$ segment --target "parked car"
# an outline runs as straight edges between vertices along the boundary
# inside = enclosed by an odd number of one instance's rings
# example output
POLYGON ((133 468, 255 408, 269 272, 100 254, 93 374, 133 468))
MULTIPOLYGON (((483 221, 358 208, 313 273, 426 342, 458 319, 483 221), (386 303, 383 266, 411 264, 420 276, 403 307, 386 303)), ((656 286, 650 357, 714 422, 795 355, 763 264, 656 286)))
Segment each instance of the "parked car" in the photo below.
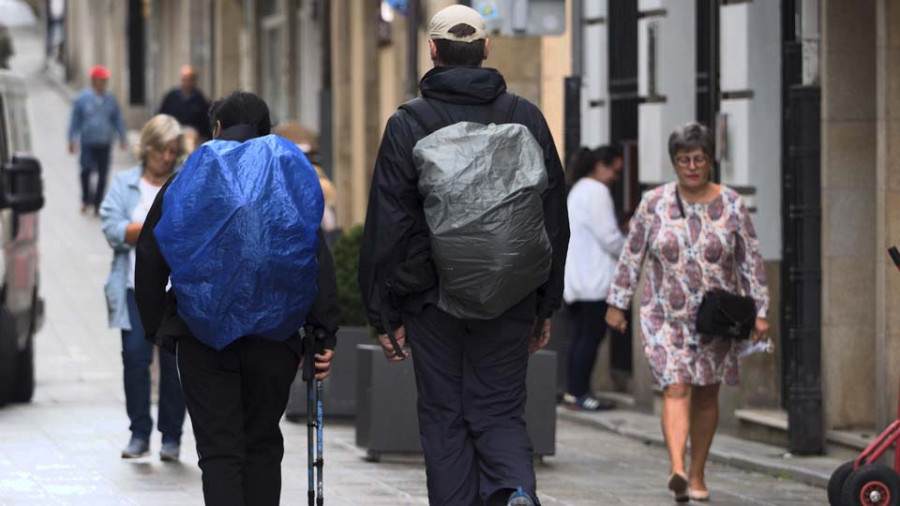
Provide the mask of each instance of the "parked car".
POLYGON ((30 125, 26 106, 27 86, 22 78, 8 71, 0 71, 0 248, 0 357, 0 406, 12 402, 29 402, 35 389, 34 366, 34 335, 42 327, 44 316, 44 305, 39 293, 38 211, 43 207, 44 202, 40 163, 32 154, 30 125))

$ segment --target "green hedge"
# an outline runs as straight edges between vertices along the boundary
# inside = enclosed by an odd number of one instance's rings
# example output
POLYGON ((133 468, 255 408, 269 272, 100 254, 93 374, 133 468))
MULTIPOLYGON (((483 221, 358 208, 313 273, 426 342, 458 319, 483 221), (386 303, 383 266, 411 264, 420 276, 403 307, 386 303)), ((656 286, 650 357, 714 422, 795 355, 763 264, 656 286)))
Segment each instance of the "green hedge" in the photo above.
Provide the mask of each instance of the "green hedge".
POLYGON ((335 244, 333 250, 339 298, 341 309, 341 326, 366 326, 368 322, 367 316, 363 307, 358 280, 360 246, 362 238, 363 228, 361 225, 352 228, 345 232, 335 244))

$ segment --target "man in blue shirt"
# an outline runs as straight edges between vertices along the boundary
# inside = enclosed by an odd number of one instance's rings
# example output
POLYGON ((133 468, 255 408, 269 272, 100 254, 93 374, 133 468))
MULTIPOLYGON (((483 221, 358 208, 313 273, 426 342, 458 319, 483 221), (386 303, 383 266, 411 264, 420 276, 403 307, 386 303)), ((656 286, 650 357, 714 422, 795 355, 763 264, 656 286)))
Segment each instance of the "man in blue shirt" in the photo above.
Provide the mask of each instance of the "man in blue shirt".
POLYGON ((110 160, 110 152, 115 136, 118 135, 123 151, 127 148, 125 127, 118 103, 113 95, 106 90, 110 75, 110 71, 105 66, 97 65, 90 70, 91 87, 82 91, 74 101, 68 134, 70 153, 74 154, 78 151, 76 143, 80 138, 81 150, 80 162, 81 168, 82 200, 82 213, 87 212, 89 206, 93 205, 95 214, 99 214, 99 208, 104 196, 110 160), (94 170, 98 175, 95 191, 91 192, 90 184, 91 174, 94 170))

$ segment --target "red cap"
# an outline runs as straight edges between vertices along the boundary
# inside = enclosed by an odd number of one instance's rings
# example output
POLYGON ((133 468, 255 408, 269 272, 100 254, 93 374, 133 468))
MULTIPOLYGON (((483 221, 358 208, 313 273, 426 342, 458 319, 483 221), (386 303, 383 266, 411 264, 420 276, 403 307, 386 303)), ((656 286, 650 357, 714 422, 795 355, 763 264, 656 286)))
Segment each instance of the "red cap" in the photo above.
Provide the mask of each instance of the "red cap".
POLYGON ((91 79, 110 79, 111 74, 108 68, 102 65, 96 65, 91 68, 89 75, 91 79))

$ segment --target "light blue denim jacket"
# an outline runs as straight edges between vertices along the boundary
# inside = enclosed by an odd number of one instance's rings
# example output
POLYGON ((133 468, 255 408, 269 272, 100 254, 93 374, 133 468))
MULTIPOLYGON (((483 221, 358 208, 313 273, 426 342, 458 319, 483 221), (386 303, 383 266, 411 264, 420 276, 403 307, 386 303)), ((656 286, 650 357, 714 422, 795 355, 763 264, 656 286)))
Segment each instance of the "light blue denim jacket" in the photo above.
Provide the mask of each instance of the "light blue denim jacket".
POLYGON ((82 145, 97 146, 107 146, 112 144, 117 134, 123 143, 126 139, 125 124, 117 101, 111 93, 105 92, 100 100, 93 89, 89 88, 79 93, 74 102, 68 132, 68 137, 71 142, 75 142, 79 137, 82 145))
POLYGON ((139 185, 143 171, 142 166, 137 166, 117 175, 113 181, 100 209, 102 231, 108 243, 114 252, 111 271, 105 283, 105 292, 108 309, 109 328, 131 329, 126 297, 130 263, 128 255, 134 246, 125 242, 126 227, 131 221, 131 215, 140 201, 140 189, 139 185))

